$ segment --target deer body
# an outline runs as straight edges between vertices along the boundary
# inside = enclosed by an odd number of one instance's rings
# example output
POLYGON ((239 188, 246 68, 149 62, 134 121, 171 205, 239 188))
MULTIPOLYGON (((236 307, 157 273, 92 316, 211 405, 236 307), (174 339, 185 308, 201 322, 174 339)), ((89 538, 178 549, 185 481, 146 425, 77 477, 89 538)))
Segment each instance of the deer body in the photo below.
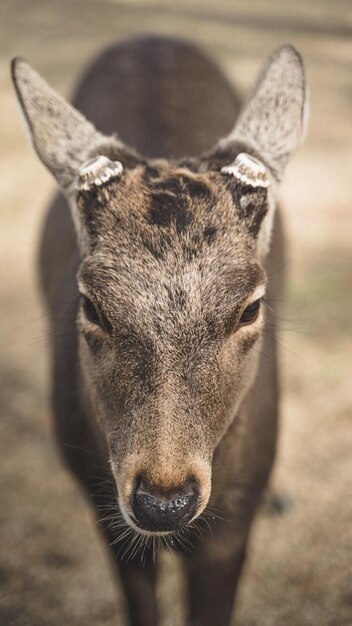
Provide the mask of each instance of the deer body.
POLYGON ((111 48, 93 64, 78 90, 74 105, 95 125, 99 132, 60 98, 21 60, 14 67, 15 85, 40 158, 55 175, 64 194, 56 197, 47 215, 40 252, 41 281, 52 327, 53 405, 58 444, 69 467, 82 484, 102 520, 101 527, 115 558, 127 599, 130 623, 136 626, 157 626, 158 616, 155 592, 156 565, 153 540, 172 536, 184 560, 189 592, 189 621, 194 626, 228 626, 252 521, 271 470, 275 452, 278 411, 278 393, 275 322, 260 302, 263 295, 274 310, 282 288, 283 242, 279 217, 274 215, 276 189, 288 157, 300 139, 304 100, 304 84, 301 60, 292 48, 281 48, 267 65, 234 131, 240 103, 218 69, 193 46, 172 40, 150 38, 127 42, 111 48), (129 533, 140 535, 140 550, 128 549, 129 533), (262 115, 263 109, 273 106, 273 115, 262 115), (201 533, 191 532, 198 522, 201 533), (289 74, 284 87, 281 76, 289 74))

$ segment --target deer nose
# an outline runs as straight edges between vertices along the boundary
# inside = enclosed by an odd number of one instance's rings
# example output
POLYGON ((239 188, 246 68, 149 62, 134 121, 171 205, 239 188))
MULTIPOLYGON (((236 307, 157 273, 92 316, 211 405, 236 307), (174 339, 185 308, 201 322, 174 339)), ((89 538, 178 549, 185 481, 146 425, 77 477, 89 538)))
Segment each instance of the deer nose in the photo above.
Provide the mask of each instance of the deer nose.
POLYGON ((153 532, 174 531, 184 526, 192 519, 196 512, 199 498, 199 488, 198 483, 194 480, 188 482, 184 486, 172 491, 165 491, 149 483, 142 477, 136 481, 135 489, 132 496, 132 509, 138 525, 143 529, 153 532))

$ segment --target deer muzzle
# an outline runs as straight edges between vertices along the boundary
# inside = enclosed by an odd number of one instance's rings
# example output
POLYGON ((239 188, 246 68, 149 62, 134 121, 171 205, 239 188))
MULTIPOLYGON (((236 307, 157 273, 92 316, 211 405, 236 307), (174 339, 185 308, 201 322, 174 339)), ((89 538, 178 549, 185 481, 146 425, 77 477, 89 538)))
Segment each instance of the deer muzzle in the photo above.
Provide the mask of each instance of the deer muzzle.
POLYGON ((171 533, 177 531, 191 522, 203 511, 209 499, 211 488, 211 465, 201 459, 192 459, 192 463, 188 462, 178 463, 177 467, 164 463, 153 463, 150 467, 143 464, 133 456, 126 460, 121 473, 112 465, 118 489, 120 509, 127 523, 142 533, 171 533))

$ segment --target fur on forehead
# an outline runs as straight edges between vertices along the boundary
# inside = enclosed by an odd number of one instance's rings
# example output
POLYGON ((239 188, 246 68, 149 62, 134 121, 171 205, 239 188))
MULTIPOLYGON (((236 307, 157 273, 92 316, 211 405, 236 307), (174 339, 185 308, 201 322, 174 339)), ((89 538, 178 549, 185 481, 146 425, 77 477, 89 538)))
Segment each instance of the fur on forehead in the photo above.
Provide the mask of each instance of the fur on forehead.
POLYGON ((79 209, 84 218, 90 241, 90 250, 81 267, 80 279, 97 298, 106 296, 105 307, 111 301, 114 316, 118 303, 120 313, 126 308, 126 316, 132 318, 131 298, 143 317, 153 308, 165 311, 170 307, 184 317, 202 314, 200 305, 210 303, 212 310, 224 309, 233 302, 234 296, 240 299, 249 296, 259 282, 264 281, 264 275, 253 255, 254 241, 237 214, 227 180, 218 173, 200 174, 162 162, 140 166, 125 172, 119 181, 91 191, 80 192, 77 199, 79 209))
POLYGON ((260 222, 266 211, 266 193, 251 189, 239 184, 218 172, 201 173, 160 160, 127 169, 117 181, 109 181, 105 186, 79 191, 76 200, 80 220, 86 233, 88 253, 98 249, 129 256, 131 249, 138 245, 139 255, 148 255, 159 261, 167 255, 189 262, 206 251, 207 256, 211 255, 211 249, 230 249, 244 247, 254 250, 256 237, 260 222), (255 202, 263 210, 253 210, 255 202), (245 207, 249 207, 249 211, 245 215, 245 207))

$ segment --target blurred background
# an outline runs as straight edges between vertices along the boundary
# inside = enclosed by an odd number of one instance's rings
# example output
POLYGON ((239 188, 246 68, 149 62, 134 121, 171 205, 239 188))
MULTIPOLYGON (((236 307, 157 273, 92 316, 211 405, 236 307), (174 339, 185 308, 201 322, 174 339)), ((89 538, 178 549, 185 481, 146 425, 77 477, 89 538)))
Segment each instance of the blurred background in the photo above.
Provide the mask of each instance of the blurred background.
MULTIPOLYGON (((296 0, 290 3, 279 0, 125 0, 0 0, 0 196, 1 200, 0 291, 1 308, 0 411, 1 506, 0 511, 0 626, 88 626, 122 624, 123 605, 114 585, 105 549, 98 536, 93 517, 76 485, 59 461, 51 434, 48 390, 47 325, 37 288, 35 268, 36 248, 45 208, 54 190, 53 181, 32 152, 26 139, 9 77, 9 61, 14 54, 27 58, 57 90, 69 97, 81 72, 104 45, 137 33, 159 33, 177 35, 200 44, 218 62, 232 82, 245 94, 266 56, 283 42, 295 45, 304 57, 311 97, 311 117, 307 142, 289 166, 281 194, 289 245, 287 270, 289 279, 280 336, 284 388, 280 447, 272 485, 290 504, 283 515, 271 515, 263 509, 254 527, 249 559, 240 586, 236 626, 265 626, 352 625, 352 356, 352 254, 352 5, 350 0, 296 0)), ((164 626, 182 626, 182 582, 177 561, 165 556, 158 585, 164 626)))

